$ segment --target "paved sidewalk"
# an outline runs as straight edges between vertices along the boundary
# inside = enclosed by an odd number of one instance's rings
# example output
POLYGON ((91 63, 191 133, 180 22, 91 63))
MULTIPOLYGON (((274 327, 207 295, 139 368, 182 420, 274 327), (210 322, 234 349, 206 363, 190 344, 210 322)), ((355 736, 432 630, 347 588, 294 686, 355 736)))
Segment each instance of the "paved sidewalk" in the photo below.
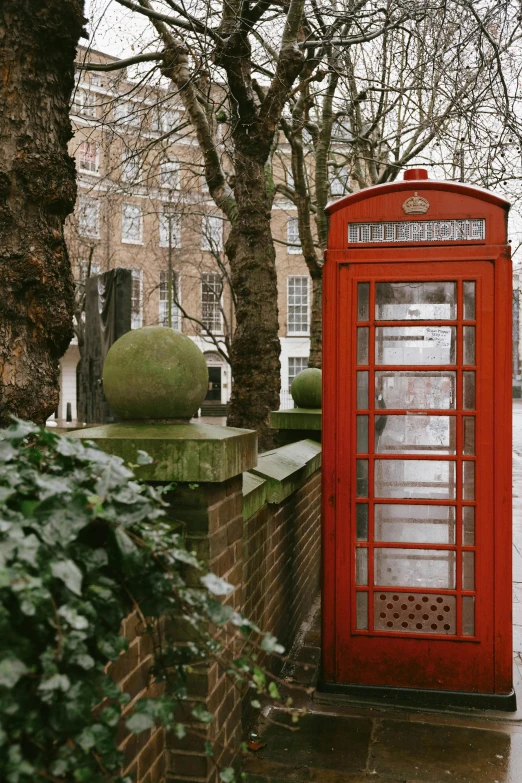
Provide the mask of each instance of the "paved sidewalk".
MULTIPOLYGON (((468 710, 434 711, 393 708, 347 701, 334 696, 315 694, 310 698, 304 694, 297 695, 297 703, 308 711, 297 732, 273 722, 284 723, 284 717, 274 711, 260 721, 257 732, 266 746, 255 753, 249 753, 244 764, 249 783, 361 783, 369 781, 390 783, 522 783, 522 400, 513 403, 513 510, 514 540, 513 563, 514 595, 514 672, 519 708, 516 713, 468 710)), ((304 664, 288 670, 289 677, 305 685, 312 684, 317 674, 320 641, 319 609, 316 605, 308 627, 304 628, 299 650, 295 650, 295 658, 304 664)))

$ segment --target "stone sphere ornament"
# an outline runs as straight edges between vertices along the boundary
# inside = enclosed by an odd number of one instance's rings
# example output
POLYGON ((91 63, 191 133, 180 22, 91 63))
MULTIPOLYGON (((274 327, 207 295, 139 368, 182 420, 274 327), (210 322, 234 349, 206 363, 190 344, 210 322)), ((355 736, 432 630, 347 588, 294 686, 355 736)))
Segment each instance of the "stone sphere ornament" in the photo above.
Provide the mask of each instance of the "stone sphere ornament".
POLYGON ((314 368, 307 368, 299 373, 294 379, 289 390, 297 408, 320 409, 322 404, 322 373, 320 369, 314 368))
POLYGON ((189 420, 201 406, 208 389, 208 371, 203 353, 189 337, 172 329, 160 326, 151 326, 130 331, 117 340, 110 348, 103 367, 103 386, 105 395, 113 411, 124 420, 189 420))

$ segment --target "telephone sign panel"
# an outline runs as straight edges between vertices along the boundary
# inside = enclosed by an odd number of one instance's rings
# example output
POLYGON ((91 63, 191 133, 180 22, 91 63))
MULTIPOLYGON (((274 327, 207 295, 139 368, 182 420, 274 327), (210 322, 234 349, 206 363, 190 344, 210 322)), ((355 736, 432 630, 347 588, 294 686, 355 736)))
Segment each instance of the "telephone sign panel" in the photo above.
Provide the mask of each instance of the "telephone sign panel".
POLYGON ((324 271, 323 450, 323 689, 421 704, 455 704, 511 710, 515 708, 512 680, 511 569, 511 263, 506 238, 508 203, 492 193, 461 184, 429 181, 425 170, 412 170, 405 181, 370 188, 329 205, 329 243, 324 271))

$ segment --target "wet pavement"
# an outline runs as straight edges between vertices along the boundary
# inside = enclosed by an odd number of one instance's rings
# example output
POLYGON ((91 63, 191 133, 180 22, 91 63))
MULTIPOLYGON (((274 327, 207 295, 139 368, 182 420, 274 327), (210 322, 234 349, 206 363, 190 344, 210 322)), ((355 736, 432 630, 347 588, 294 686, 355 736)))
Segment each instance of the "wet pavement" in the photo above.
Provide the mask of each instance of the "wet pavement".
MULTIPOLYGON (((261 719, 256 731, 265 747, 246 756, 244 766, 248 783, 361 783, 371 781, 389 783, 522 783, 522 399, 513 402, 513 523, 514 529, 513 568, 514 675, 519 707, 516 713, 470 710, 428 711, 349 701, 344 697, 315 693, 310 696, 303 691, 293 695, 296 705, 306 709, 308 714, 301 718, 298 730, 289 729, 285 716, 274 709, 261 719)), ((316 679, 320 640, 318 603, 314 608, 292 657, 304 664, 290 667, 285 673, 288 681, 312 687, 316 679)))

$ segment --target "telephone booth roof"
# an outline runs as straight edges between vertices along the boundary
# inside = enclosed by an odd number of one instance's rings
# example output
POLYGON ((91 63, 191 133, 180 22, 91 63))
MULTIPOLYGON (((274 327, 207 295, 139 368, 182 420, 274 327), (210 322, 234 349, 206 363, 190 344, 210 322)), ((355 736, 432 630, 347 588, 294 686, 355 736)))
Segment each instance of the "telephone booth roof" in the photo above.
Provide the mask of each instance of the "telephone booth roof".
MULTIPOLYGON (((511 204, 506 199, 485 189, 462 183, 423 178, 423 170, 411 170, 405 173, 406 179, 367 188, 329 203, 325 210, 330 220, 328 249, 332 250, 353 249, 362 245, 374 245, 373 241, 353 245, 348 241, 347 222, 377 224, 389 221, 439 221, 461 219, 485 219, 485 236, 478 240, 467 240, 465 244, 504 244, 507 240, 507 215, 511 204), (408 196, 426 200, 427 206, 424 213, 414 212, 408 215, 405 207, 408 196)), ((439 240, 437 244, 459 244, 458 240, 439 240)), ((407 241, 391 241, 386 245, 411 244, 407 241)))

